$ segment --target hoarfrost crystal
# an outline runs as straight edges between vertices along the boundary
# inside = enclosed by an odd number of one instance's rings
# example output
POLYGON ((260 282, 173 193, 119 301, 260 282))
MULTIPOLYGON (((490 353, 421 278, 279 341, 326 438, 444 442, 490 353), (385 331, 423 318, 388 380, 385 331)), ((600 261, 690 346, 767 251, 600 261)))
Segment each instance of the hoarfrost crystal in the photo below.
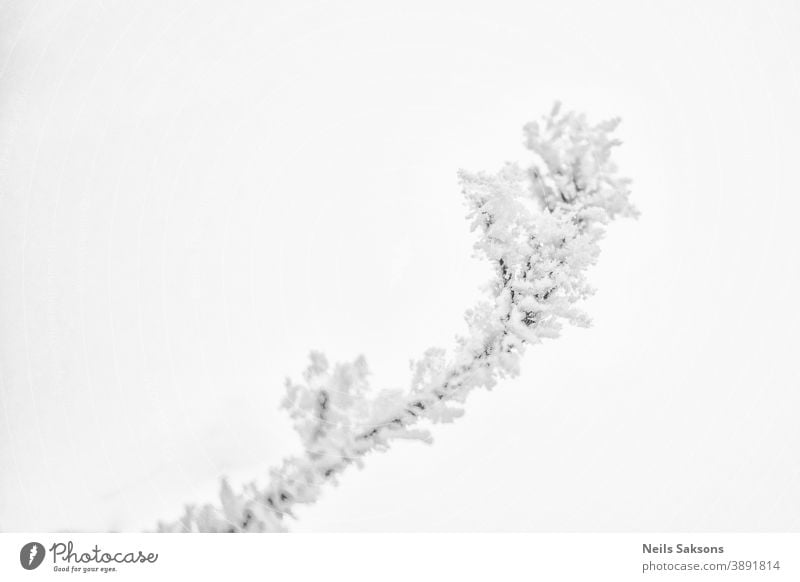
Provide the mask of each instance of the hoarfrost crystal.
POLYGON ((541 121, 529 123, 524 127, 525 143, 535 158, 528 168, 508 163, 495 174, 459 172, 472 229, 478 233, 475 251, 495 266, 496 274, 487 299, 466 312, 467 331, 450 354, 439 348, 429 348, 413 366, 409 390, 374 390, 369 386, 367 365, 364 357, 331 366, 323 354, 313 352, 301 384, 287 380, 283 403, 304 446, 304 454, 287 458, 271 471, 268 485, 261 487, 252 482, 236 491, 223 479, 219 503, 187 507, 182 518, 170 523, 159 523, 159 531, 184 532, 250 532, 285 531, 295 505, 315 503, 327 484, 336 484, 337 476, 353 464, 361 468, 367 453, 388 449, 392 441, 401 438, 431 442, 431 435, 419 422, 450 422, 463 415, 465 398, 474 388, 491 388, 502 378, 518 375, 525 348, 546 338, 556 338, 565 322, 585 327, 590 320, 576 305, 592 292, 585 272, 599 257, 599 243, 609 222, 619 216, 635 217, 638 213, 629 201, 629 180, 618 177, 610 153, 620 142, 612 138, 618 119, 591 125, 582 114, 562 113, 558 104, 541 121))

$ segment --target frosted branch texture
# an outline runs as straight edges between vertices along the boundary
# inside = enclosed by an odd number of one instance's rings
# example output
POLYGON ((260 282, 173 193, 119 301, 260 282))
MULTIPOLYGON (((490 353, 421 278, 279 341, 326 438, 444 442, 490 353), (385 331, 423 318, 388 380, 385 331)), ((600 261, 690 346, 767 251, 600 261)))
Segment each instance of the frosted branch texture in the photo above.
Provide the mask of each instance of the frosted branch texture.
POLYGON ((618 176, 610 153, 620 142, 612 137, 618 118, 593 125, 582 115, 561 112, 558 103, 547 116, 524 127, 525 144, 534 159, 528 168, 509 163, 495 173, 458 173, 472 229, 479 234, 474 250, 497 269, 484 300, 466 312, 467 331, 450 353, 431 347, 412 366, 412 376, 407 390, 373 390, 368 383, 368 369, 364 357, 331 366, 322 353, 312 353, 301 383, 287 380, 282 407, 286 409, 302 442, 305 453, 284 459, 281 465, 271 469, 266 486, 249 483, 236 491, 223 479, 218 503, 186 507, 183 517, 171 523, 159 523, 159 532, 284 532, 297 504, 311 504, 351 466, 362 467, 368 453, 387 450, 395 439, 432 440, 426 424, 452 421, 463 415, 466 397, 475 388, 492 388, 502 378, 517 376, 526 347, 558 336, 565 322, 585 327, 590 321, 577 305, 593 291, 586 278, 587 268, 596 262, 607 223, 619 216, 637 216, 637 211, 629 202, 629 180, 618 176))

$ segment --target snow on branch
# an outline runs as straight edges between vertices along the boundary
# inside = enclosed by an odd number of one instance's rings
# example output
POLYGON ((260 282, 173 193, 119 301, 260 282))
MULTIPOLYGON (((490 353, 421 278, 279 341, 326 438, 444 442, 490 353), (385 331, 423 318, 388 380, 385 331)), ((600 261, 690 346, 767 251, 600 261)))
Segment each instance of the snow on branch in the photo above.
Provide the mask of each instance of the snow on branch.
POLYGON ((248 484, 236 491, 223 479, 219 503, 186 507, 184 515, 174 523, 159 523, 159 532, 250 532, 285 531, 295 505, 316 503, 326 486, 336 483, 338 475, 354 464, 360 468, 367 453, 387 450, 395 438, 431 441, 430 432, 419 426, 420 421, 449 422, 461 416, 467 393, 477 388, 491 388, 502 378, 516 376, 526 347, 558 336, 565 322, 585 327, 590 321, 576 305, 592 292, 585 272, 599 257, 599 242, 609 221, 619 216, 636 217, 637 211, 629 202, 629 179, 618 177, 610 153, 620 142, 612 138, 618 119, 591 125, 582 114, 562 113, 557 103, 549 115, 524 127, 525 144, 535 157, 528 168, 508 163, 495 174, 459 172, 472 229, 478 233, 475 250, 497 268, 489 297, 465 313, 468 330, 450 354, 438 348, 428 349, 416 363, 408 390, 372 390, 368 383, 368 369, 364 357, 332 366, 322 354, 314 352, 301 384, 287 380, 283 407, 288 411, 304 447, 304 454, 286 458, 280 466, 270 469, 268 486, 248 484))

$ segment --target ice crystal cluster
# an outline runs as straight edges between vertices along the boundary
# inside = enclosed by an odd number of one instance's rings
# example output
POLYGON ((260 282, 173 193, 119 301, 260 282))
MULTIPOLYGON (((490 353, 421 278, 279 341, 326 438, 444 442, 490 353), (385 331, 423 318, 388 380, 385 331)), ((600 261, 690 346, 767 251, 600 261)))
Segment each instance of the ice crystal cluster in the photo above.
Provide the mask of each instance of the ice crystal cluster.
POLYGON ((547 116, 524 127, 525 144, 533 158, 528 167, 508 163, 496 173, 459 173, 473 231, 477 231, 476 252, 497 269, 486 299, 466 312, 467 330, 450 353, 431 347, 412 366, 412 376, 407 390, 376 390, 369 385, 365 358, 331 365, 321 353, 312 353, 301 383, 287 381, 283 406, 288 412, 303 443, 303 454, 285 459, 281 465, 271 469, 266 487, 251 483, 235 490, 223 479, 219 503, 187 507, 183 516, 175 522, 159 524, 159 531, 186 532, 257 532, 284 531, 296 505, 317 502, 326 486, 336 483, 338 476, 353 465, 361 467, 368 453, 387 450, 394 439, 418 439, 430 443, 429 423, 449 422, 463 415, 466 396, 475 388, 491 388, 502 378, 516 376, 526 347, 558 335, 565 322, 585 327, 589 321, 577 305, 593 291, 586 278, 586 269, 596 261, 606 225, 617 216, 636 216, 636 211, 629 201, 629 180, 618 176, 610 153, 620 142, 612 137, 619 120, 615 119, 592 125, 583 114, 562 113, 558 104, 547 116))

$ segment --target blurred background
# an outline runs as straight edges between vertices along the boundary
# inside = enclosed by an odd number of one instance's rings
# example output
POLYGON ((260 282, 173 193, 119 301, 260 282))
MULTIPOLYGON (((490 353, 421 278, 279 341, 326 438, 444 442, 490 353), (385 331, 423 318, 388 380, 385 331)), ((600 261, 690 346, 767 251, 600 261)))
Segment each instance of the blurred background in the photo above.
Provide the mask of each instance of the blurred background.
POLYGON ((800 527, 800 375, 797 365, 800 277, 797 188, 800 6, 794 2, 354 2, 4 1, 0 14, 0 531, 139 530, 178 516, 184 503, 214 500, 223 473, 235 484, 260 476, 299 446, 278 407, 285 377, 299 378, 312 348, 336 361, 366 355, 377 387, 407 387, 410 361, 431 346, 450 347, 490 270, 475 258, 456 177, 457 168, 494 170, 506 160, 528 161, 520 128, 560 100, 596 120, 621 115, 619 165, 632 178, 641 220, 613 223, 592 276, 599 292, 585 306, 595 323, 528 351, 521 377, 471 397, 464 420, 436 428, 433 447, 410 443, 367 459, 366 469, 348 473, 317 505, 301 509, 295 531, 798 531, 800 527))

